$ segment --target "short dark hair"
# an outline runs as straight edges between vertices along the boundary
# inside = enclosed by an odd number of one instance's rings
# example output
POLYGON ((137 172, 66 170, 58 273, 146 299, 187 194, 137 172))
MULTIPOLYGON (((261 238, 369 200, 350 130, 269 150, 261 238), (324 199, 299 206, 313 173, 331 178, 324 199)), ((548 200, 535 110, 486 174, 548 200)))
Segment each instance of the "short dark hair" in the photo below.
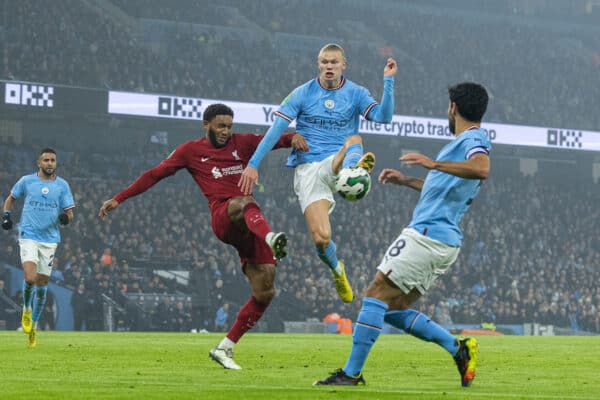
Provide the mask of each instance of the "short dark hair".
POLYGON ((51 153, 56 155, 56 151, 54 149, 47 147, 43 149, 42 149, 38 156, 40 156, 45 153, 51 153))
POLYGON ((228 115, 233 118, 234 114, 233 110, 228 106, 224 104, 220 103, 215 103, 217 104, 212 104, 208 106, 205 110, 203 114, 203 120, 207 122, 211 121, 218 115, 228 115))
POLYGON ((480 84, 472 82, 463 82, 449 87, 448 90, 450 101, 456 104, 459 114, 468 121, 476 122, 480 122, 487 109, 488 101, 488 93, 484 86, 480 84))

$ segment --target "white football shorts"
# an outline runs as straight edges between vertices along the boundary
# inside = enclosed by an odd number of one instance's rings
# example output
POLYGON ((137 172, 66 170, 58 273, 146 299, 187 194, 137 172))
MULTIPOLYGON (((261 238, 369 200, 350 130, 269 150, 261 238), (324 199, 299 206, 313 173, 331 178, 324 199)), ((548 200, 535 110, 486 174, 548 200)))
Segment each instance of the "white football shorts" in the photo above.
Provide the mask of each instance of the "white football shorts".
POLYGON ((56 243, 46 243, 40 242, 30 239, 19 239, 20 252, 21 262, 23 263, 27 261, 35 263, 37 267, 36 269, 38 274, 49 276, 51 275, 55 254, 58 244, 56 243))
POLYGON ((382 273, 407 294, 415 287, 422 295, 428 290, 437 278, 445 273, 458 256, 461 247, 453 247, 423 235, 411 228, 405 228, 393 243, 388 248, 378 268, 382 273))
POLYGON ((309 205, 316 201, 323 199, 328 200, 330 204, 329 209, 329 214, 333 211, 336 202, 334 198, 335 186, 335 175, 332 169, 332 163, 335 155, 332 155, 321 161, 302 164, 295 168, 294 183, 294 190, 297 196, 303 213, 309 205))

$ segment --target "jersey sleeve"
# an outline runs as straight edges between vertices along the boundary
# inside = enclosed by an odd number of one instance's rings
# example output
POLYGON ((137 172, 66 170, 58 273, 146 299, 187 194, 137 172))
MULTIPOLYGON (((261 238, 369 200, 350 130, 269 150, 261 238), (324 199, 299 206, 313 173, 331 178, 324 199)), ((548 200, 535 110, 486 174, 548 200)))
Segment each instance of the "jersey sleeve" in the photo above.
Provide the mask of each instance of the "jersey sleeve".
POLYGON ((144 192, 153 186, 161 180, 176 173, 178 170, 187 166, 187 157, 190 141, 180 146, 158 165, 142 174, 129 186, 124 190, 117 194, 114 198, 117 202, 121 203, 131 197, 135 196, 144 192))
POLYGON ((257 147, 264 136, 259 134, 251 133, 239 133, 231 137, 236 139, 239 154, 243 160, 247 163, 252 156, 257 147))
POLYGON ((11 190, 11 195, 15 198, 17 199, 23 197, 25 193, 25 177, 21 177, 15 184, 11 190))
POLYGON ((392 121, 394 108, 394 98, 393 94, 394 88, 394 77, 386 76, 384 80, 382 99, 380 104, 376 102, 366 88, 361 87, 363 92, 361 95, 362 100, 360 101, 362 114, 367 120, 383 123, 389 123, 392 121))
POLYGON ((469 159, 477 154, 484 154, 489 156, 491 148, 491 143, 485 134, 479 132, 476 134, 468 136, 464 139, 462 143, 462 147, 464 151, 465 156, 465 160, 469 159))
POLYGON ((302 101, 304 97, 304 87, 301 86, 293 90, 282 102, 280 106, 278 111, 274 114, 286 120, 290 123, 298 116, 302 109, 302 101))
POLYGON ((360 86, 357 90, 357 101, 358 107, 361 113, 366 120, 370 112, 373 108, 379 104, 377 102, 370 93, 365 87, 360 86))
POLYGON ((281 136, 289 124, 287 120, 283 118, 276 118, 274 124, 272 125, 264 136, 248 163, 248 165, 258 170, 258 168, 262 160, 268 152, 272 150, 276 143, 280 140, 281 136))
POLYGON ((261 162, 268 152, 272 150, 281 137, 284 131, 289 125, 298 115, 302 108, 302 102, 304 85, 293 90, 282 102, 278 110, 273 114, 277 117, 273 124, 266 133, 248 163, 249 166, 258 169, 261 162))
POLYGON ((66 181, 62 181, 64 182, 64 187, 61 195, 60 202, 60 208, 64 210, 70 209, 75 207, 74 199, 69 185, 66 181))

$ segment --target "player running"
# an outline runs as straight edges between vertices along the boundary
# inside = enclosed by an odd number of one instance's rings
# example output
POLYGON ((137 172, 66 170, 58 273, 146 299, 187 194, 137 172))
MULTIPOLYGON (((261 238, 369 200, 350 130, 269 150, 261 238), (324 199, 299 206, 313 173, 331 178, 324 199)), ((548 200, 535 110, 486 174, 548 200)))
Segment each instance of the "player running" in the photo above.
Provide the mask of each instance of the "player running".
POLYGON ((295 167, 294 188, 319 258, 331 269, 338 294, 344 302, 352 302, 353 294, 346 276, 344 264, 337 258, 336 245, 332 238, 332 231, 329 216, 335 206, 334 191, 336 176, 342 168, 360 167, 370 173, 374 169, 375 157, 371 152, 363 153, 362 139, 358 134, 360 114, 368 120, 384 123, 391 123, 394 107, 393 88, 397 65, 393 58, 389 58, 384 69, 384 85, 381 104, 377 103, 366 88, 346 79, 343 75, 346 65, 344 50, 338 44, 328 44, 321 49, 318 56, 319 76, 294 89, 283 101, 278 111, 274 123, 250 160, 241 177, 239 185, 243 193, 250 194, 253 186, 258 182, 258 169, 262 160, 291 122, 296 119, 296 130, 306 138, 309 148, 293 150, 287 160, 287 166, 295 167))
POLYGON ((20 256, 24 273, 23 290, 22 331, 27 335, 27 348, 35 348, 37 344, 37 331, 40 318, 46 302, 47 286, 52 270, 55 252, 60 241, 60 232, 59 225, 66 225, 73 219, 74 199, 67 181, 56 175, 57 161, 56 152, 50 148, 44 148, 37 159, 38 172, 21 177, 13 187, 10 194, 5 200, 3 209, 2 226, 3 230, 10 230, 13 226, 11 215, 14 199, 25 198, 19 228, 19 238, 20 256))
MULTIPOLYGON (((211 104, 203 113, 203 125, 206 131, 206 137, 180 145, 170 156, 155 167, 142 174, 127 188, 102 204, 98 216, 103 219, 122 202, 145 191, 163 179, 183 168, 187 169, 207 199, 211 213, 212 229, 218 239, 234 247, 238 252, 244 272, 252 288, 251 297, 240 310, 232 327, 225 337, 208 355, 226 369, 242 369, 233 359, 233 347, 247 331, 251 329, 261 317, 273 298, 276 260, 285 257, 287 253, 287 236, 282 232, 273 232, 253 197, 243 195, 237 185, 240 175, 263 136, 251 134, 232 134, 234 110, 223 104, 211 104)), ((284 134, 273 148, 291 147, 298 149, 306 149, 306 142, 300 134, 284 134)))
POLYGON ((475 377, 478 346, 476 338, 458 340, 444 328, 432 321, 425 315, 409 307, 423 295, 440 275, 444 274, 457 258, 462 240, 462 234, 458 226, 463 216, 478 193, 482 181, 488 177, 490 166, 489 154, 491 146, 484 129, 480 128, 480 122, 487 108, 488 96, 486 89, 479 84, 468 82, 449 87, 448 128, 456 137, 442 149, 434 161, 421 154, 411 153, 399 158, 406 163, 420 165, 430 170, 425 180, 406 176, 399 171, 385 168, 378 177, 381 183, 392 183, 409 187, 421 193, 410 224, 388 248, 379 266, 375 278, 368 288, 354 329, 351 353, 344 367, 332 373, 328 378, 315 382, 315 385, 357 385, 366 383, 361 373, 371 348, 379 336, 384 321, 420 339, 436 343, 445 349, 452 355, 460 373, 462 386, 469 386, 475 377))

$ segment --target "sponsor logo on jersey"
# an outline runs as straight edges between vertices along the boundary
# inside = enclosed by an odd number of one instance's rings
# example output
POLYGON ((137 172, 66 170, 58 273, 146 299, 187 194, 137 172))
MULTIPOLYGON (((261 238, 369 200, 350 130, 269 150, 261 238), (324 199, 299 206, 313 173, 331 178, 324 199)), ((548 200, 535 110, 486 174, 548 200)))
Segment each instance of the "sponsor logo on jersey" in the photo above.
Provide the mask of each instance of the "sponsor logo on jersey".
POLYGON ((213 168, 211 172, 216 180, 225 176, 234 175, 239 175, 243 173, 243 165, 241 164, 237 164, 239 165, 234 165, 229 167, 218 169, 220 168, 214 167, 213 168))

